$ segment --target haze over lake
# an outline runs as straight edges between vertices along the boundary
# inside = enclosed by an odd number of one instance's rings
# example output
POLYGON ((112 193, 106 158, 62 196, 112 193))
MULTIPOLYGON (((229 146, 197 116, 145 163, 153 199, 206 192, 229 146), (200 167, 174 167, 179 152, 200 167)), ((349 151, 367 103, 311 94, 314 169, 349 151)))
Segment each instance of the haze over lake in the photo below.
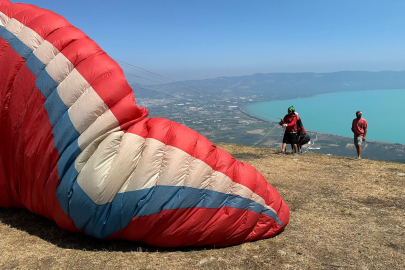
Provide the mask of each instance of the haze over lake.
POLYGON ((403 111, 405 99, 405 89, 383 89, 378 90, 339 92, 318 95, 311 97, 258 103, 246 106, 246 111, 260 118, 276 122, 280 121, 277 117, 282 118, 287 112, 289 106, 293 105, 302 119, 305 129, 318 132, 331 134, 348 137, 352 137, 351 124, 357 110, 361 110, 369 125, 367 139, 369 140, 405 144, 405 125, 402 120, 403 111))

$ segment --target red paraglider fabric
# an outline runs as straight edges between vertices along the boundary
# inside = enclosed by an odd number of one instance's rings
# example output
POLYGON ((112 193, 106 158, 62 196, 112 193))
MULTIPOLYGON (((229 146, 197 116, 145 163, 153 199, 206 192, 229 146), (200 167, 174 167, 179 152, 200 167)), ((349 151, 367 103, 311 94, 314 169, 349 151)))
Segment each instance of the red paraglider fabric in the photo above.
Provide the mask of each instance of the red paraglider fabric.
POLYGON ((7 0, 0 1, 0 207, 22 207, 55 221, 60 227, 73 231, 80 231, 98 238, 122 238, 164 247, 209 245, 226 246, 271 237, 283 231, 289 220, 289 210, 279 194, 258 171, 248 164, 240 162, 193 130, 165 118, 147 118, 148 110, 137 106, 133 91, 125 79, 122 69, 92 40, 62 17, 48 10, 25 4, 13 4, 7 0))

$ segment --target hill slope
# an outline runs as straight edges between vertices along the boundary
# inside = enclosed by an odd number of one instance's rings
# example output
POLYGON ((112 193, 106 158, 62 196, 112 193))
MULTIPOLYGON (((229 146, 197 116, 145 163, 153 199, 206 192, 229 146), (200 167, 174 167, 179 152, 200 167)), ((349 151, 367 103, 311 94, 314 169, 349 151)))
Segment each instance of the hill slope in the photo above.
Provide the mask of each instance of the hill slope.
POLYGON ((96 240, 81 234, 64 231, 46 219, 34 215, 24 210, 14 209, 0 209, 0 269, 23 268, 31 268, 110 269, 114 268, 157 269, 164 267, 168 269, 274 269, 383 269, 405 269, 405 202, 404 198, 405 182, 405 164, 366 160, 358 161, 354 159, 307 153, 296 158, 290 155, 280 156, 276 150, 228 144, 218 145, 242 161, 248 162, 258 169, 278 190, 291 209, 291 221, 283 233, 273 238, 221 249, 211 248, 159 249, 135 243, 122 241, 96 240))

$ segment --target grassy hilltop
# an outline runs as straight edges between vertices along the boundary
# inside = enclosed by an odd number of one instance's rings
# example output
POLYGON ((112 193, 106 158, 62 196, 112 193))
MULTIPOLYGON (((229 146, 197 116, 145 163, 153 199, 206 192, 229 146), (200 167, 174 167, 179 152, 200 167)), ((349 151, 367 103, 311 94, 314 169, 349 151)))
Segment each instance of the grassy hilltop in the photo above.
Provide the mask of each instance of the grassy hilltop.
POLYGON ((291 209, 291 220, 284 232, 273 238, 225 248, 192 248, 170 249, 156 248, 137 243, 122 241, 97 240, 78 233, 67 232, 57 227, 53 222, 19 209, 0 209, 0 269, 187 269, 405 269, 405 164, 376 161, 364 159, 360 161, 350 158, 308 153, 295 157, 291 155, 279 156, 277 150, 261 148, 254 148, 231 144, 218 144, 239 160, 253 164, 280 193, 291 209))

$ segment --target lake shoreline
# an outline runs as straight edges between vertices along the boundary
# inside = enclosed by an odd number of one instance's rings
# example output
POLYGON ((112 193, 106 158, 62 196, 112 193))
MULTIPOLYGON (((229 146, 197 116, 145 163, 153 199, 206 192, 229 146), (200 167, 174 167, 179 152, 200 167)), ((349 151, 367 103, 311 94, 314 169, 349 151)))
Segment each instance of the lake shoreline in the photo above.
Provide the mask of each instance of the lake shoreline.
MULTIPOLYGON (((259 117, 261 116, 254 115, 247 110, 246 106, 255 104, 257 103, 252 103, 238 108, 240 112, 248 117, 267 123, 272 124, 278 124, 278 122, 276 122, 266 119, 259 117)), ((352 139, 352 137, 344 136, 333 134, 315 131, 309 130, 305 130, 309 133, 314 134, 320 134, 320 135, 336 137, 343 139, 352 139)), ((405 146, 405 144, 389 142, 372 140, 367 140, 367 142, 382 144, 387 145, 398 145, 405 146)), ((265 101, 261 102, 256 102, 258 103, 269 102, 273 102, 271 101, 265 101)))
POLYGON ((399 100, 405 99, 405 89, 379 89, 381 90, 357 91, 344 91, 325 94, 315 95, 309 98, 303 98, 263 101, 247 104, 242 107, 243 112, 265 121, 274 122, 278 122, 280 112, 286 112, 286 108, 292 105, 296 108, 304 122, 304 126, 309 130, 327 134, 333 134, 344 137, 352 137, 352 133, 350 129, 352 120, 355 118, 355 111, 361 110, 370 127, 370 131, 367 137, 371 140, 381 142, 399 144, 405 144, 405 138, 401 136, 396 136, 395 133, 401 134, 405 131, 405 127, 396 124, 394 116, 397 112, 396 106, 392 106, 399 100))

